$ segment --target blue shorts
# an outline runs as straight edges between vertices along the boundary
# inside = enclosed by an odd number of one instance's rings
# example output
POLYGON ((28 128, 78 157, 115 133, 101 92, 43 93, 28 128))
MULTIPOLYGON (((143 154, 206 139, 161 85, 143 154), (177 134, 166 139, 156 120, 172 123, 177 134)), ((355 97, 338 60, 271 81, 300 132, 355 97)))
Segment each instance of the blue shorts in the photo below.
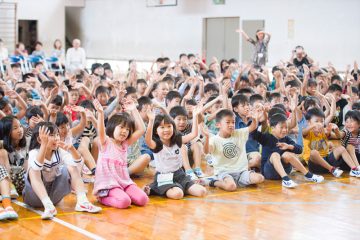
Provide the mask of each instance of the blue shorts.
MULTIPOLYGON (((343 170, 350 170, 350 169, 341 157, 337 160, 334 155, 332 151, 328 156, 322 158, 328 163, 328 164, 336 168, 340 168, 343 170)), ((317 164, 312 162, 313 161, 309 161, 308 164, 309 171, 311 172, 321 174, 330 172, 328 170, 317 164)))
POLYGON ((151 160, 154 160, 153 152, 151 150, 147 149, 143 149, 139 152, 141 152, 141 155, 146 154, 148 154, 151 158, 151 160))
MULTIPOLYGON (((265 179, 274 180, 278 180, 282 179, 280 175, 278 174, 273 165, 270 161, 269 159, 264 165, 263 172, 263 176, 264 174, 265 179)), ((286 173, 288 174, 292 171, 292 167, 290 163, 285 163, 282 161, 281 160, 282 166, 283 166, 286 173)))

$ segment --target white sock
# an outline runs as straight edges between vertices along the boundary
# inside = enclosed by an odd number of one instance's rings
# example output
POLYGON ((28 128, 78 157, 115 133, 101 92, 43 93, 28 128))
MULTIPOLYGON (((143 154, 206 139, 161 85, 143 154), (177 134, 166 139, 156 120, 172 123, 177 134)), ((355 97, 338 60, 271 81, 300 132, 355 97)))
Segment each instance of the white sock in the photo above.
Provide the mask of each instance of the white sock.
POLYGON ((44 208, 48 209, 52 209, 55 208, 55 207, 49 197, 48 196, 46 197, 41 200, 43 204, 44 208))
POLYGON ((77 198, 77 203, 82 204, 90 201, 88 199, 85 192, 79 192, 76 194, 77 198))

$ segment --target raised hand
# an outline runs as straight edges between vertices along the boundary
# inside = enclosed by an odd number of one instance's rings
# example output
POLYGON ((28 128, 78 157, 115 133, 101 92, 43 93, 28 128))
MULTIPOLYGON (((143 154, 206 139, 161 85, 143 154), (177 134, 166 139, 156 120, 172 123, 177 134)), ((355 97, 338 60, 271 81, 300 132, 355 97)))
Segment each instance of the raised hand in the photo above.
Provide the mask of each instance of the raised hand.
POLYGON ((146 113, 149 120, 149 121, 153 121, 155 119, 155 115, 153 111, 150 109, 148 109, 146 113))
POLYGON ((62 141, 58 141, 57 144, 57 146, 65 150, 66 151, 68 151, 71 147, 73 145, 69 144, 66 144, 66 143, 62 141))
POLYGON ((49 133, 50 133, 47 127, 43 126, 42 125, 39 129, 39 137, 41 141, 41 144, 47 144, 49 139, 49 133))
POLYGON ((72 109, 73 111, 78 112, 80 113, 85 112, 85 108, 84 108, 80 106, 74 106, 72 109))
POLYGON ((123 103, 124 105, 125 110, 128 111, 132 111, 136 109, 136 105, 132 100, 128 100, 123 103))
POLYGON ((94 106, 97 111, 102 113, 104 109, 103 108, 99 101, 97 99, 93 100, 93 102, 94 106))

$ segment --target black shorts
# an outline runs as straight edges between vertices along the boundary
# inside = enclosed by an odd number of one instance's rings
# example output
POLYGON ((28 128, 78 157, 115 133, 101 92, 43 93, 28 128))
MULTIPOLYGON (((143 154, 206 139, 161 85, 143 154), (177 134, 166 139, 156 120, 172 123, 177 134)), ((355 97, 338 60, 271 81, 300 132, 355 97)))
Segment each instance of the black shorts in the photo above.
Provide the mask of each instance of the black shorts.
POLYGON ((191 180, 191 177, 185 174, 184 170, 182 168, 174 172, 173 179, 173 183, 160 186, 158 186, 157 180, 157 176, 161 173, 157 172, 154 177, 154 182, 150 184, 151 191, 150 192, 151 195, 156 195, 165 196, 167 191, 172 188, 174 187, 178 187, 183 190, 184 194, 188 191, 187 190, 195 183, 191 180))
MULTIPOLYGON (((328 156, 323 158, 324 160, 332 166, 336 168, 339 168, 343 170, 350 170, 350 169, 341 157, 337 160, 334 155, 332 151, 328 156)), ((321 174, 328 173, 329 171, 321 166, 317 164, 312 162, 313 161, 308 161, 308 167, 310 172, 315 173, 321 174)))

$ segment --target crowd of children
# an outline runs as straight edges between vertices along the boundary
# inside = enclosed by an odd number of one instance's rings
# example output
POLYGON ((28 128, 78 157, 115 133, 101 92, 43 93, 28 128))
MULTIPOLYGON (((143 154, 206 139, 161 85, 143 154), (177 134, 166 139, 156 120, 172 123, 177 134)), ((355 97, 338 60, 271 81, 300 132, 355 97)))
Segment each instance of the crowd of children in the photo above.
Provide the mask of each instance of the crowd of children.
MULTIPOLYGON (((32 207, 44 207, 42 219, 52 219, 57 213, 55 205, 73 191, 77 199, 75 210, 92 213, 100 212, 101 208, 92 204, 87 197, 87 193, 95 195, 99 204, 119 208, 126 208, 133 204, 144 207, 149 201, 149 195, 158 195, 173 199, 181 199, 187 194, 199 197, 206 197, 208 187, 217 187, 225 191, 234 191, 239 187, 261 183, 267 180, 281 180, 282 187, 295 188, 298 184, 289 177, 295 169, 303 174, 305 180, 317 183, 324 181, 322 174, 330 173, 335 177, 341 177, 345 170, 349 172, 349 177, 360 177, 359 157, 360 153, 360 103, 359 99, 360 71, 356 62, 342 74, 330 64, 324 67, 317 64, 305 54, 303 47, 297 46, 288 62, 281 62, 270 69, 265 66, 267 55, 263 56, 252 63, 238 63, 236 59, 218 61, 215 57, 208 64, 193 54, 180 54, 179 59, 157 58, 148 72, 138 69, 135 61, 130 61, 130 66, 126 74, 113 73, 110 64, 93 64, 91 70, 78 70, 64 73, 45 69, 43 63, 36 64, 31 72, 24 72, 18 63, 11 64, 8 60, 2 61, 7 70, 0 75, 0 183, 2 206, 0 210, 0 220, 19 218, 12 207, 11 198, 17 198, 21 193, 25 203, 32 207), (144 186, 138 186, 132 179, 136 177, 142 177, 147 168, 154 169, 153 181, 144 186), (92 194, 87 192, 87 182, 93 182, 94 186, 92 194), (205 172, 204 166, 212 170, 205 172)), ((260 32, 260 41, 266 34, 267 44, 271 35, 260 32)))

